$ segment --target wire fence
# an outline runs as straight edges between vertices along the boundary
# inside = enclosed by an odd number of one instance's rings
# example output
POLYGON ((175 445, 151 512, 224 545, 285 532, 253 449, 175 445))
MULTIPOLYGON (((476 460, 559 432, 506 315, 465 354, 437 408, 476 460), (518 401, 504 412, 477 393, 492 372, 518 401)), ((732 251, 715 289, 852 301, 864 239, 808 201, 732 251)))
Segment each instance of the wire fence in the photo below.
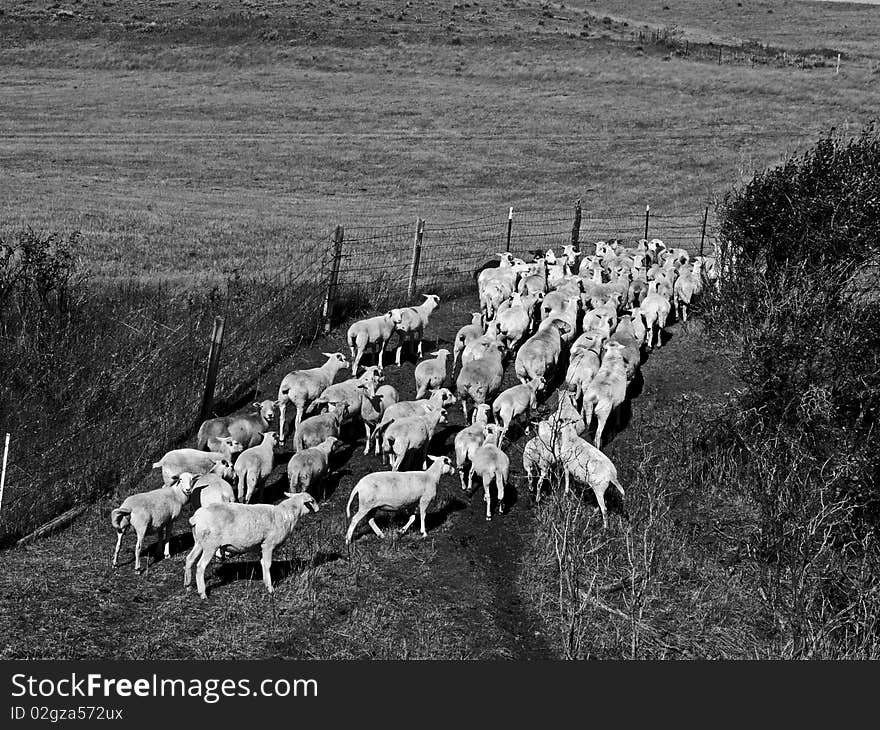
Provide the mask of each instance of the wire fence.
POLYGON ((631 241, 655 237, 695 254, 703 247, 710 254, 715 246, 711 221, 703 229, 706 210, 661 212, 634 210, 625 214, 572 209, 503 211, 460 222, 424 222, 420 236, 417 222, 380 226, 341 226, 337 243, 332 232, 292 248, 290 260, 283 268, 253 277, 228 280, 208 306, 164 314, 166 321, 182 320, 174 326, 161 324, 162 315, 140 317, 157 325, 152 328, 122 320, 120 326, 141 329, 142 339, 115 337, 112 328, 101 338, 85 333, 79 357, 92 368, 82 379, 89 385, 59 400, 49 419, 15 419, 0 413, 0 430, 12 430, 6 492, 0 518, 0 545, 6 544, 74 506, 159 484, 158 473, 144 481, 154 462, 169 449, 185 444, 195 432, 204 385, 212 322, 217 315, 225 316, 225 332, 215 390, 214 413, 220 416, 240 408, 248 398, 274 398, 276 383, 266 381, 271 369, 317 337, 323 325, 331 326, 349 317, 404 304, 426 292, 448 297, 473 289, 475 271, 485 262, 505 250, 522 257, 575 242, 588 253, 597 240, 631 241), (52 422, 51 435, 44 430, 52 422))

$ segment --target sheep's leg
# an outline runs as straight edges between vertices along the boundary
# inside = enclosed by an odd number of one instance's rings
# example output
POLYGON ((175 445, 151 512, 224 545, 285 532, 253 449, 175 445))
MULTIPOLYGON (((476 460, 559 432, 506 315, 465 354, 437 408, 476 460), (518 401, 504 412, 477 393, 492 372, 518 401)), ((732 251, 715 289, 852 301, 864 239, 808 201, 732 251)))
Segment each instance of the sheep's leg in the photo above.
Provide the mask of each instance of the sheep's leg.
POLYGON ((384 532, 380 529, 376 523, 374 518, 370 518, 368 521, 369 526, 373 529, 374 533, 382 540, 385 536, 384 532))
POLYGON ((401 357, 403 346, 403 340, 402 338, 397 348, 396 353, 396 365, 399 366, 401 365, 401 357))
POLYGON ((607 511, 604 496, 605 489, 597 485, 593 489, 595 495, 597 500, 598 506, 601 512, 603 521, 603 528, 607 530, 608 526, 607 511))
POLYGON ((135 553, 135 570, 137 571, 141 570, 141 565, 140 556, 144 540, 146 530, 135 527, 137 538, 135 553))
POLYGON ((262 550, 261 563, 264 583, 270 595, 274 593, 271 577, 271 569, 273 554, 273 547, 268 545, 264 544, 262 550))
POLYGON ((404 526, 401 531, 401 534, 407 532, 410 527, 415 520, 417 515, 413 514, 411 514, 407 522, 404 526))
POLYGON ((202 552, 198 560, 196 568, 196 582, 198 592, 202 599, 207 599, 204 573, 207 566, 213 557, 213 551, 202 548, 202 552))
POLYGON ((423 345, 422 340, 423 339, 419 338, 418 343, 418 355, 419 359, 421 359, 423 355, 423 345))
POLYGON ((566 467, 564 476, 565 482, 565 486, 564 493, 565 495, 569 494, 571 490, 570 487, 570 472, 566 467))
POLYGON ((467 405, 466 401, 464 397, 462 397, 462 407, 464 419, 466 424, 468 423, 468 416, 467 405))
POLYGON ((369 513, 370 509, 359 509, 352 517, 347 531, 345 540, 346 544, 350 544, 355 530, 359 522, 369 513))
POLYGON ((279 406, 279 440, 283 442, 284 438, 284 431, 286 411, 287 406, 286 401, 282 401, 279 406))
POLYGON ((172 533, 171 523, 168 523, 163 529, 165 543, 164 550, 164 559, 170 559, 171 555, 171 540, 173 532, 172 533))
POLYGON ((370 426, 368 423, 364 422, 365 434, 365 440, 364 455, 369 454, 370 449, 370 445, 372 434, 370 426))
POLYGON ((468 478, 468 482, 466 491, 471 492, 473 488, 473 483, 475 476, 473 465, 472 463, 469 471, 468 478))
POLYGON ((465 483, 464 470, 464 465, 462 464, 458 469, 461 485, 462 489, 466 491, 467 487, 465 483))
POLYGON ((486 506, 486 520, 489 521, 491 520, 491 499, 490 488, 489 486, 491 477, 484 475, 482 479, 483 481, 484 495, 484 499, 486 506))
POLYGON ((505 487, 504 476, 500 472, 496 472, 495 479, 498 492, 498 510, 499 514, 503 514, 504 510, 504 493, 505 487))
POLYGON ((601 449, 601 445, 602 435, 612 409, 611 406, 599 403, 596 408, 597 426, 595 444, 597 449, 601 449))
POLYGON ((117 530, 117 540, 112 560, 112 566, 115 567, 117 566, 118 556, 121 546, 122 538, 123 540, 124 530, 117 530))
POLYGON ((428 505, 428 501, 422 501, 419 506, 420 516, 421 533, 423 537, 427 537, 426 526, 426 513, 428 505))
POLYGON ((203 551, 200 544, 196 543, 192 549, 188 554, 185 562, 184 573, 184 589, 191 587, 192 579, 193 567, 196 561, 201 556, 203 551))
POLYGON ((384 368, 384 354, 386 342, 383 340, 379 342, 378 359, 378 363, 379 369, 381 372, 384 368))
POLYGON ((395 459, 391 466, 391 471, 399 471, 402 464, 404 460, 406 453, 406 449, 395 455, 395 459))

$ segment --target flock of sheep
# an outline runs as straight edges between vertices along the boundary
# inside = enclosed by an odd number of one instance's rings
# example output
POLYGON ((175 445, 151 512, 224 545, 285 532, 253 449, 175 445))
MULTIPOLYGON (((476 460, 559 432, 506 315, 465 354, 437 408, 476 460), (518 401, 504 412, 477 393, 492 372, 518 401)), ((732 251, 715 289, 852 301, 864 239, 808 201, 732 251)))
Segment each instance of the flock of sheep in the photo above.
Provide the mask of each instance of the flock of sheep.
POLYGON ((491 485, 495 485, 497 511, 503 514, 510 461, 503 447, 513 422, 529 417, 558 383, 558 403, 548 418, 539 421, 522 454, 523 467, 537 502, 554 468, 564 474, 566 494, 572 480, 592 489, 607 528, 605 493, 611 485, 624 497, 614 465, 600 449, 609 418, 626 402, 628 386, 641 365, 643 350, 661 345, 661 332, 672 309, 685 322, 690 303, 715 276, 712 257, 691 259, 684 249, 667 249, 658 238, 626 248, 620 242, 598 242, 591 256, 565 246, 562 256, 537 251, 530 263, 505 252, 476 274, 481 309, 456 334, 453 353, 441 348, 415 366, 415 400, 404 401, 383 376, 385 347, 396 333, 398 367, 404 347, 413 346, 421 359, 423 334, 440 298, 429 294, 421 305, 396 309, 352 324, 346 333, 352 356, 328 352, 323 366, 287 373, 280 385, 277 399, 255 403, 255 413, 210 419, 200 427, 195 448, 175 449, 153 465, 162 470, 164 488, 129 496, 110 516, 117 538, 112 564, 116 566, 122 538, 130 525, 136 531, 135 569, 141 569, 140 555, 146 533, 158 532, 169 558, 171 525, 190 498, 199 505, 189 521, 195 542, 185 561, 184 586, 190 588, 194 565, 199 595, 206 599, 204 571, 213 558, 260 548, 264 584, 273 593, 270 571, 274 549, 289 537, 303 514, 320 510, 312 492, 329 471, 345 427, 364 425, 364 452, 386 458, 390 468, 365 475, 353 488, 346 507, 348 544, 364 518, 378 537, 385 537, 372 515, 377 510, 414 509, 402 531, 408 530, 419 514, 422 535, 426 535, 425 516, 443 475, 458 473, 462 489, 470 491, 478 478, 483 487, 487 521, 493 517, 491 485), (294 453, 287 465, 289 490, 279 504, 254 504, 275 464, 275 448, 287 441, 289 407, 296 408, 292 425, 294 453), (467 425, 454 436, 455 459, 428 454, 429 443, 458 399, 467 425), (511 358, 520 384, 501 390, 505 369, 511 358), (365 353, 374 351, 377 361, 358 374, 365 353), (338 371, 350 367, 353 377, 336 383, 338 371), (445 388, 460 361, 454 392, 445 388), (269 430, 278 409, 279 431, 269 430), (586 437, 595 423, 594 445, 586 437))

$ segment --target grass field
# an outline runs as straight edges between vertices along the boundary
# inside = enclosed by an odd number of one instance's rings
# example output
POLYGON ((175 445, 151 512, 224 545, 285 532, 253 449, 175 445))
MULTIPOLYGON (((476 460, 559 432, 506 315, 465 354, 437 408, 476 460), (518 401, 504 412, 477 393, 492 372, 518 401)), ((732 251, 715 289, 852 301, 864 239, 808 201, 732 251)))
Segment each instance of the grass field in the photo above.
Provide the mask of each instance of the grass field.
MULTIPOLYGON (((113 311, 78 325, 96 358, 48 407, 35 396, 28 410, 69 434, 142 434, 170 408, 185 422, 197 404, 179 402, 178 391, 197 392, 210 317, 232 305, 225 365, 269 398, 284 371, 320 359, 301 339, 311 337, 316 322, 293 316, 301 295, 317 308, 322 291, 266 287, 265 279, 283 267, 321 266, 301 255, 336 226, 412 225, 419 215, 435 226, 520 208, 569 214, 577 197, 588 211, 680 213, 694 216, 760 169, 811 143, 822 129, 857 129, 880 110, 876 63, 877 10, 841 4, 683 1, 539 3, 516 0, 476 2, 168 2, 85 0, 67 6, 36 0, 2 9, 0 56, 0 236, 20 229, 82 231, 82 260, 93 276, 86 294, 113 311), (845 53, 843 68, 713 63, 677 56, 662 44, 640 43, 634 32, 673 28, 694 43, 762 42, 797 53, 821 49, 845 53), (162 390, 149 370, 131 392, 123 376, 173 349, 181 322, 197 312, 200 325, 177 354, 187 370, 178 390, 162 390), (114 383, 114 401, 91 387, 96 379, 114 383), (104 342, 122 345, 99 361, 104 342), (272 354, 285 357, 272 370, 263 367, 272 354)), ((157 443, 127 440, 123 457, 94 484, 85 464, 46 463, 46 474, 67 470, 54 491, 84 486, 105 495, 71 529, 5 556, 0 569, 0 657, 314 657, 763 656, 769 654, 760 617, 750 614, 749 579, 725 570, 723 546, 708 527, 709 516, 732 507, 721 494, 635 490, 630 504, 644 541, 653 527, 641 518, 655 502, 674 506, 663 532, 674 549, 640 594, 605 595, 594 612, 558 606, 548 545, 553 526, 522 491, 487 539, 477 497, 469 505, 452 486, 441 496, 430 539, 410 537, 379 545, 368 536, 350 553, 341 546, 341 503, 368 461, 355 456, 344 466, 323 510, 278 561, 279 595, 267 599, 251 562, 220 569, 214 598, 203 610, 179 586, 186 532, 178 523, 175 558, 155 564, 145 576, 108 568, 112 537, 106 518, 117 488, 156 486, 140 477, 157 443)), ((697 328, 676 330, 670 349, 646 364, 644 396, 634 402, 635 417, 610 450, 628 484, 645 486, 664 455, 648 443, 654 430, 682 437, 678 402, 693 397, 696 408, 722 408, 732 383, 726 354, 704 344, 697 328)), ((448 341, 475 303, 451 300, 431 337, 448 341)), ((631 545, 619 531, 604 546, 602 576, 622 580, 620 558, 631 545)), ((443 255, 460 263, 471 244, 449 233, 443 255)), ((367 245, 348 266, 375 262, 367 245)), ((343 348, 339 331, 315 347, 343 348)), ((15 473, 14 490, 40 483, 15 473)), ((41 370, 51 385, 52 360, 44 356, 41 370)), ((177 425, 164 418, 163 444, 177 425)), ((405 367, 398 383, 413 384, 405 367)))

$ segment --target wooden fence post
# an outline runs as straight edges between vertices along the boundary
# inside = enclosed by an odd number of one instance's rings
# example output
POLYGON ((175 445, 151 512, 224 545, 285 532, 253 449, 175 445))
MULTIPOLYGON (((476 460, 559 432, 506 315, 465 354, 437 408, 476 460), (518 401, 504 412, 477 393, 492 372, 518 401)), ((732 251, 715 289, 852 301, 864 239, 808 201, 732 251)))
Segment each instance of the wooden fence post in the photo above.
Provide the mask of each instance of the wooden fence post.
POLYGON ((839 74, 840 63, 841 59, 841 55, 839 52, 837 55, 836 69, 835 72, 836 75, 839 74))
POLYGON ((701 235, 700 248, 700 257, 704 256, 704 243, 706 231, 708 211, 708 206, 706 206, 704 213, 704 217, 702 223, 701 235))
POLYGON ((576 252, 580 250, 579 243, 579 235, 582 217, 582 212, 581 201, 579 198, 576 203, 574 219, 571 237, 571 245, 576 252))
POLYGON ((721 65, 722 63, 722 49, 723 48, 719 47, 718 61, 718 65, 721 65))
POLYGON ((337 293, 338 279, 341 262, 344 237, 344 229, 342 225, 337 225, 334 231, 333 238, 333 258, 331 264, 331 270, 326 292, 322 316, 324 323, 324 331, 329 332, 332 327, 333 312, 337 293))
POLYGON ((225 325, 224 317, 216 316, 214 322, 206 370, 205 385, 199 413, 199 424, 210 418, 213 405, 215 387, 225 325))
POLYGON ((425 222, 422 218, 417 218, 417 230, 414 238, 411 265, 409 281, 407 293, 407 298, 412 299, 415 294, 423 237, 425 222))
POLYGON ((509 252, 510 250, 511 236, 512 228, 513 214, 514 208, 511 206, 509 210, 506 238, 506 251, 509 252))
POLYGON ((5 442, 2 464, 2 472, 0 472, 0 510, 2 510, 2 504, 5 482, 7 466, 7 462, 10 440, 10 434, 6 433, 5 442))
POLYGON ((644 239, 647 240, 648 238, 649 225, 650 211, 650 205, 646 204, 645 214, 645 218, 644 239))

